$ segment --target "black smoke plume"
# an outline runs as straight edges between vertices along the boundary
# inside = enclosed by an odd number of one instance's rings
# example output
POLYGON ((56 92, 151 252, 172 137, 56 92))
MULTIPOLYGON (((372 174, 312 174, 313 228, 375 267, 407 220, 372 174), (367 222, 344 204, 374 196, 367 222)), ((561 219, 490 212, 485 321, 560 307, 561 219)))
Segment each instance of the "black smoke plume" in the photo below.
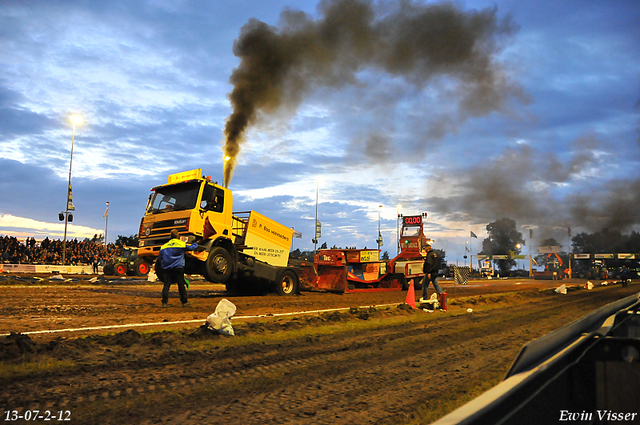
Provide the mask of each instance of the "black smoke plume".
POLYGON ((281 15, 281 22, 277 28, 253 19, 243 26, 232 50, 241 62, 229 78, 234 87, 229 96, 233 110, 225 124, 224 165, 224 183, 227 187, 231 180, 236 159, 248 127, 256 122, 260 113, 272 113, 285 106, 295 108, 310 92, 319 87, 339 88, 357 82, 356 74, 369 67, 401 78, 421 89, 435 77, 444 75, 457 82, 458 114, 468 116, 482 116, 494 111, 505 111, 508 97, 521 95, 518 88, 509 83, 494 59, 494 54, 501 50, 501 41, 516 30, 509 18, 498 19, 496 7, 475 11, 464 11, 450 3, 422 5, 411 1, 402 1, 392 10, 385 9, 389 4, 360 0, 327 0, 318 5, 319 18, 315 19, 300 11, 286 10, 281 15))
POLYGON ((611 167, 610 161, 614 154, 601 154, 613 149, 595 135, 591 134, 579 138, 569 145, 570 157, 563 159, 551 152, 541 151, 528 145, 504 149, 498 157, 490 160, 484 160, 476 166, 463 169, 452 168, 433 176, 428 183, 427 193, 436 194, 439 187, 455 188, 455 193, 446 193, 429 198, 428 202, 434 211, 452 220, 485 223, 506 217, 517 221, 518 225, 537 228, 536 237, 556 237, 566 235, 568 227, 593 232, 604 230, 631 231, 640 224, 640 179, 616 178, 604 180, 601 175, 604 170, 611 167))

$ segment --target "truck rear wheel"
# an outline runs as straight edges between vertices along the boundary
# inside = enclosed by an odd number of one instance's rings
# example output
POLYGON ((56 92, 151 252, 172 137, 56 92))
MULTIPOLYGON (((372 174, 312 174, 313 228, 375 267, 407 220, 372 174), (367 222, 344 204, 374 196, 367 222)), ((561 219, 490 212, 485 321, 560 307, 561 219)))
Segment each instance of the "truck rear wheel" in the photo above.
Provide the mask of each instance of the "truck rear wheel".
POLYGON ((215 247, 210 251, 205 264, 205 270, 207 279, 215 283, 223 283, 231 277, 232 269, 232 263, 231 256, 227 250, 222 247, 215 247))
POLYGON ((298 283, 299 283, 297 275, 293 271, 289 270, 285 270, 285 271, 281 273, 275 284, 275 290, 278 295, 292 295, 298 293, 298 283))

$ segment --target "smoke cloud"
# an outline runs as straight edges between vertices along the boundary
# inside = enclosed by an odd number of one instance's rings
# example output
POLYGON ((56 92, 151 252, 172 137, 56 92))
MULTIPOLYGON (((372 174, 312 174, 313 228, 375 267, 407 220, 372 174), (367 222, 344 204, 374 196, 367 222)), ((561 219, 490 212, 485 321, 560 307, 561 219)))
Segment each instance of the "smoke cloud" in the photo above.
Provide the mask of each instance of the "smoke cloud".
POLYGON ((228 95, 233 109, 225 124, 224 156, 230 159, 224 163, 224 184, 228 186, 247 128, 256 123, 260 113, 274 113, 284 107, 295 109, 311 91, 319 87, 338 88, 358 83, 357 73, 368 68, 403 78, 408 83, 422 89, 439 76, 446 76, 454 85, 458 102, 457 121, 469 116, 483 116, 494 111, 507 112, 506 104, 511 97, 523 97, 521 90, 509 82, 493 57, 501 50, 503 40, 517 30, 509 18, 498 19, 496 7, 475 11, 464 11, 449 3, 422 5, 405 0, 392 10, 384 10, 382 6, 366 0, 330 0, 321 2, 318 7, 319 18, 315 19, 300 11, 287 10, 282 13, 279 27, 274 27, 254 19, 245 24, 233 47, 234 54, 241 59, 230 78, 234 90, 228 95))
POLYGON ((640 211, 637 207, 640 201, 640 179, 631 180, 620 178, 605 180, 602 175, 610 165, 613 154, 607 154, 605 144, 592 134, 575 140, 570 146, 571 156, 562 160, 552 152, 538 150, 528 145, 504 149, 500 156, 492 160, 484 161, 475 168, 449 170, 430 179, 428 185, 428 193, 435 193, 446 182, 446 187, 454 187, 457 192, 448 196, 432 197, 428 201, 434 210, 452 219, 482 223, 491 222, 503 217, 514 219, 520 225, 533 226, 544 230, 537 235, 558 236, 551 229, 562 229, 560 234, 567 235, 567 227, 593 232, 605 229, 627 231, 640 224, 640 211))

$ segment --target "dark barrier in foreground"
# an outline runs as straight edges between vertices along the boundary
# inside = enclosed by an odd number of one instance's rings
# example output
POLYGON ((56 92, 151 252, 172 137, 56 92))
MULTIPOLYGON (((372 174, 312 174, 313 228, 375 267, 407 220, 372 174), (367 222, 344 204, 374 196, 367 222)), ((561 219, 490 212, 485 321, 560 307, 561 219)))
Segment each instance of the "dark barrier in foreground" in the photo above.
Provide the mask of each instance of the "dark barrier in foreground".
POLYGON ((640 293, 607 305, 560 329, 525 345, 502 383, 438 421, 433 425, 470 424, 478 425, 497 424, 554 424, 558 423, 599 424, 615 423, 640 424, 640 293))

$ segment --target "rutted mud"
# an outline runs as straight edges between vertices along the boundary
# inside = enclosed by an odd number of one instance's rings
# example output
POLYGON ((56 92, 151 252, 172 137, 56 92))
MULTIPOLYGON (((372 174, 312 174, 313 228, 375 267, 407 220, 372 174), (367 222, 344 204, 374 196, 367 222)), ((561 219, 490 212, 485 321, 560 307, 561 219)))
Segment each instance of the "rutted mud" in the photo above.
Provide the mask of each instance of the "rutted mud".
MULTIPOLYGON (((283 423, 338 424, 409 423, 417 414, 428 422, 463 403, 488 384, 499 382, 525 343, 570 322, 603 305, 637 292, 640 287, 635 283, 624 289, 618 285, 598 288, 594 291, 574 290, 565 295, 535 288, 514 294, 466 295, 459 287, 448 312, 429 313, 400 306, 354 308, 321 314, 233 321, 236 337, 222 336, 198 324, 130 329, 106 335, 104 331, 83 334, 69 333, 32 336, 15 334, 0 339, 0 414, 13 409, 70 410, 72 423, 125 423, 246 424, 283 423)), ((174 320, 207 317, 224 293, 208 286, 192 286, 193 309, 182 309, 175 298, 170 309, 159 309, 158 287, 98 287, 81 285, 77 287, 0 288, 5 303, 0 308, 0 330, 24 331, 35 317, 47 320, 36 324, 62 329, 66 325, 174 320), (56 305, 70 309, 44 309, 47 297, 56 305), (56 317, 66 315, 61 324, 56 317)), ((341 295, 329 294, 304 294, 298 297, 230 297, 238 307, 237 315, 403 302, 405 293, 341 295)))

